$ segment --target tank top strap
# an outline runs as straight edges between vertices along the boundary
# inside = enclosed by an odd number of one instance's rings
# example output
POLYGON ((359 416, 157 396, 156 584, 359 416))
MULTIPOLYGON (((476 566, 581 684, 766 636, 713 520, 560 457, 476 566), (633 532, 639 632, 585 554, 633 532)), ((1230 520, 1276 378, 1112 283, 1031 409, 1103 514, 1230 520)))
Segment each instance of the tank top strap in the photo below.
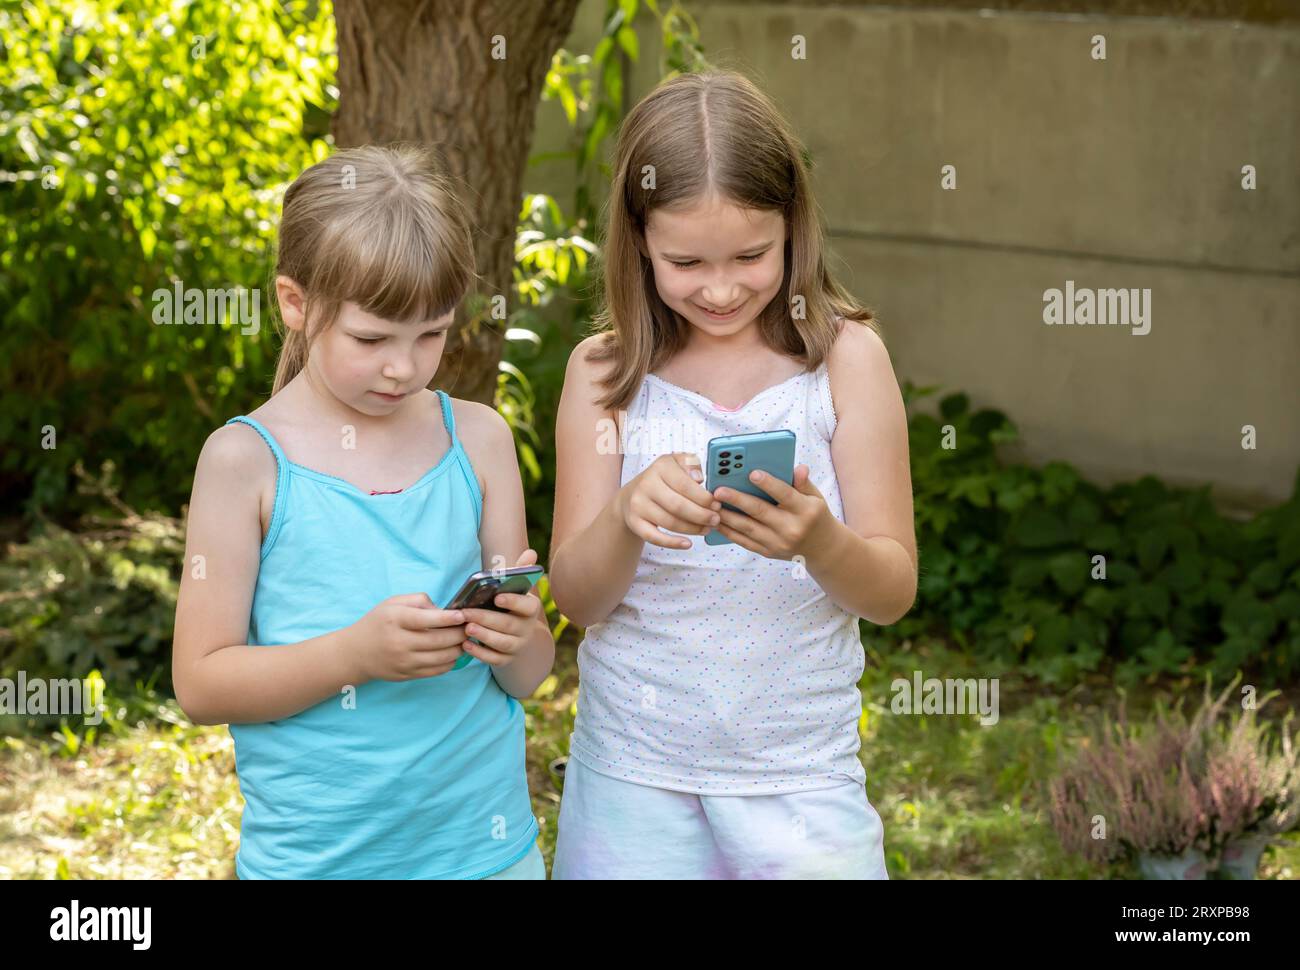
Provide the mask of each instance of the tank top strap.
POLYGON ((278 466, 284 464, 287 459, 279 444, 266 428, 257 421, 249 416, 241 415, 229 419, 226 424, 238 422, 252 427, 265 441, 275 457, 278 466))
POLYGON ((829 370, 829 360, 823 360, 822 364, 811 374, 812 394, 816 402, 809 417, 826 442, 830 441, 836 429, 838 420, 833 401, 829 370))
POLYGON ((450 437, 452 448, 456 447, 460 443, 456 433, 454 414, 450 397, 445 391, 440 389, 435 391, 439 399, 445 427, 450 437))
POLYGON ((451 397, 441 389, 435 391, 440 401, 444 423, 450 437, 451 449, 455 456, 455 462, 459 467, 466 485, 473 499, 476 513, 476 528, 481 526, 482 512, 482 493, 467 452, 457 435, 451 397))
POLYGON ((266 428, 253 418, 242 415, 229 419, 225 424, 242 423, 254 429, 261 436, 272 452, 276 462, 276 486, 271 521, 261 548, 261 558, 265 558, 276 538, 284 516, 285 495, 288 488, 287 466, 289 462, 279 444, 266 428))

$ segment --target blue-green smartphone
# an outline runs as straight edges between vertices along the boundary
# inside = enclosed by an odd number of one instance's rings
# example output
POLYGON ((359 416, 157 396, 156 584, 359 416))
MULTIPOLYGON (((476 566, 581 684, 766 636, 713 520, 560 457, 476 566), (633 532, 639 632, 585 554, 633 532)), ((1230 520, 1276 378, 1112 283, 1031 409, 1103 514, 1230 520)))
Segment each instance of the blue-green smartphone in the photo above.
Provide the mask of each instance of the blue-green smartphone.
MULTIPOLYGON (((477 572, 470 576, 444 609, 449 610, 475 608, 505 611, 494 604, 495 596, 501 593, 523 594, 529 592, 535 584, 544 574, 544 568, 539 564, 527 566, 477 572)), ((456 670, 466 666, 474 657, 466 654, 457 660, 451 669, 456 670)), ((475 638, 469 637, 472 642, 479 643, 475 638)))
MULTIPOLYGON (((749 480, 749 474, 757 468, 789 484, 793 482, 796 437, 793 431, 782 429, 773 431, 716 437, 710 440, 708 446, 706 488, 711 492, 717 488, 723 486, 761 498, 773 505, 777 501, 749 480)), ((732 541, 715 529, 705 535, 706 543, 712 545, 728 544, 732 541)), ((724 501, 723 508, 735 512, 741 511, 724 501)))

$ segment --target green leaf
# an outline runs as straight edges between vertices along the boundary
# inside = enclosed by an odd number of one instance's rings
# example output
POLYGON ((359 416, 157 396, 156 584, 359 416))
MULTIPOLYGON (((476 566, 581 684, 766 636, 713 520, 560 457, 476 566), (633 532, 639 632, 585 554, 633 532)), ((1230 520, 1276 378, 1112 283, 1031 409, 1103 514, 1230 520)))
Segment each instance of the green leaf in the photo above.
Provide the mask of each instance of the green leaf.
POLYGON ((1069 552, 1053 556, 1050 562, 1050 570, 1053 580, 1064 594, 1073 596, 1082 592, 1089 579, 1091 565, 1087 556, 1078 552, 1069 552))
POLYGON ((1011 530, 1013 541, 1030 548, 1042 548, 1061 544, 1067 540, 1069 533, 1063 521, 1058 515, 1041 508, 1030 508, 1016 519, 1011 530))
POLYGON ((618 30, 617 38, 619 45, 633 62, 637 62, 639 55, 639 47, 637 35, 633 29, 628 26, 623 26, 618 30))
POLYGON ((940 403, 940 412, 945 420, 949 422, 966 413, 969 407, 969 397, 963 393, 956 393, 943 398, 940 403))
POLYGON ((1144 532, 1138 537, 1137 546, 1138 562, 1144 571, 1151 572, 1161 563, 1168 547, 1168 538, 1163 532, 1157 529, 1151 529, 1144 532))
POLYGON ((1273 560, 1260 563, 1251 570, 1248 576, 1248 580, 1253 587, 1264 592, 1274 592, 1280 588, 1282 580, 1282 572, 1278 563, 1273 560))

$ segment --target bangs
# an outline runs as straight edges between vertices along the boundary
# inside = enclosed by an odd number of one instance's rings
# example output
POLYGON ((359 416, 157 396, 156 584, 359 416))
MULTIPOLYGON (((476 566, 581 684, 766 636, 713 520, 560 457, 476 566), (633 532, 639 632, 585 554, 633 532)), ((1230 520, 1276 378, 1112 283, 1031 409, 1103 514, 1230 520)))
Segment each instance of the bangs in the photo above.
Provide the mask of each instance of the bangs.
POLYGON ((328 302, 353 302, 369 314, 395 323, 412 323, 436 320, 456 308, 471 286, 473 249, 468 234, 457 233, 453 223, 429 206, 427 200, 395 191, 367 213, 360 213, 321 240, 318 291, 328 302))

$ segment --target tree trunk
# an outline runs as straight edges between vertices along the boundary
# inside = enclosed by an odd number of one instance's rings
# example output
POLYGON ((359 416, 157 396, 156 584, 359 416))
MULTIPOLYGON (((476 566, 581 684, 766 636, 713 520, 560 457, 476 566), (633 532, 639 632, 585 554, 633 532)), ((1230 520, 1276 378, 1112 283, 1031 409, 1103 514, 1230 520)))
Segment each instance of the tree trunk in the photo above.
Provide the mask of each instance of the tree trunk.
MULTIPOLYGON (((435 145, 470 194, 466 204, 475 215, 475 258, 482 297, 505 295, 510 300, 514 242, 525 168, 542 84, 553 53, 567 35, 580 0, 335 0, 339 53, 339 108, 333 120, 334 141, 341 147, 411 140, 435 145)), ((491 320, 486 309, 471 318, 463 305, 436 382, 458 397, 492 404, 503 335, 502 322, 491 320)))

